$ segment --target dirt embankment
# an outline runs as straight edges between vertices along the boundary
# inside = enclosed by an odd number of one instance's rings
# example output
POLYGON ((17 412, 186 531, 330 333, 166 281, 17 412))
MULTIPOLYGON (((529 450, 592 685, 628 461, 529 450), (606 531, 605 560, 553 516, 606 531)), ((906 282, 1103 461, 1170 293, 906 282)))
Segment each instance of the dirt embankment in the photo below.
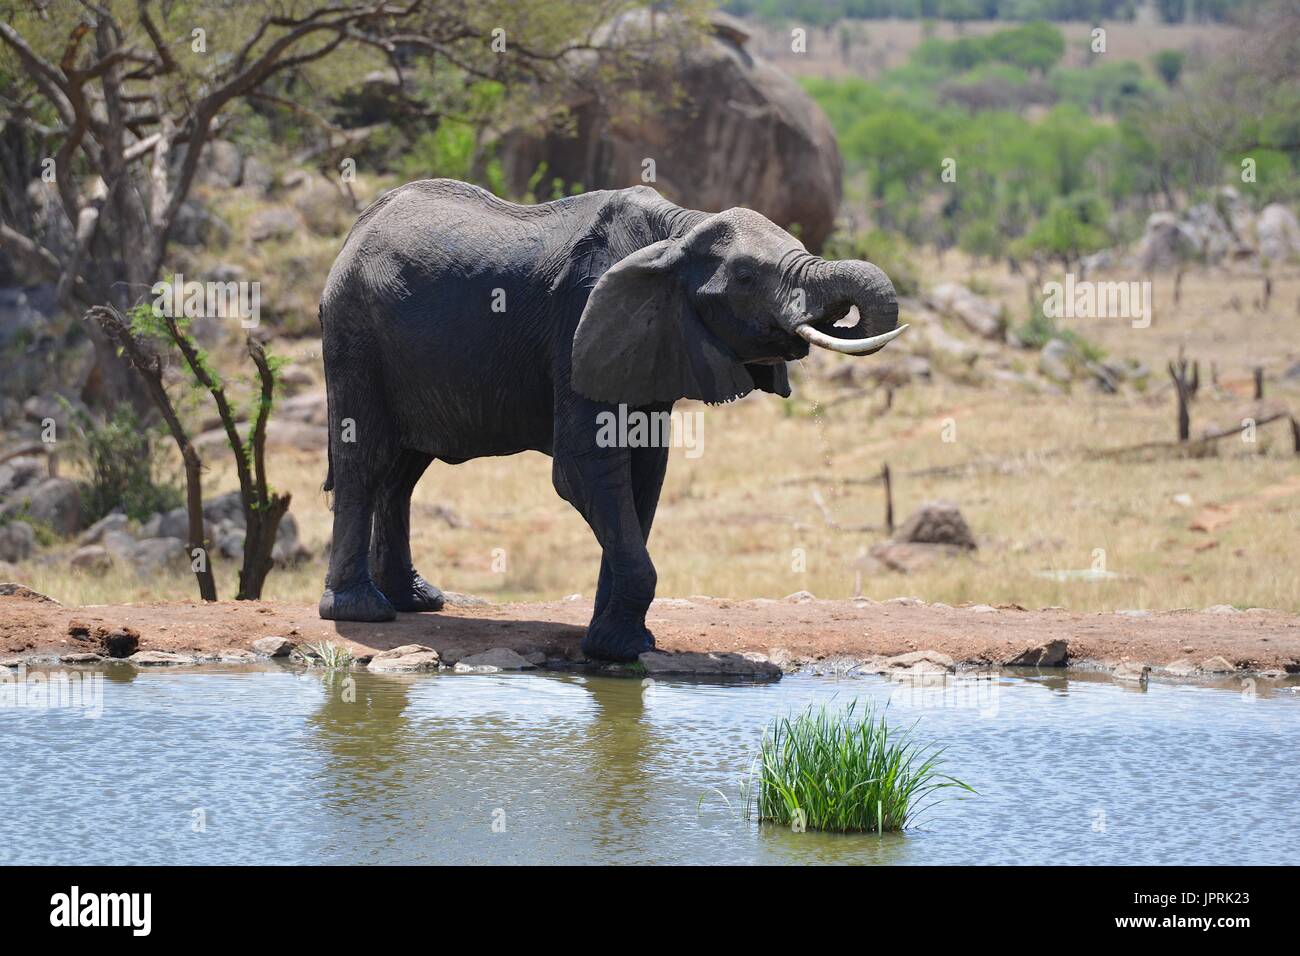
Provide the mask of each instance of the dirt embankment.
MULTIPOLYGON (((891 602, 803 600, 733 600, 702 598, 657 600, 647 619, 661 650, 758 652, 784 664, 843 658, 859 659, 934 649, 961 663, 1001 665, 1052 641, 1067 641, 1070 663, 1116 664, 1125 661, 1164 666, 1176 661, 1196 666, 1218 656, 1240 670, 1300 673, 1300 616, 1276 611, 1194 611, 1099 613, 915 604, 891 602)), ((592 606, 586 601, 451 607, 437 614, 407 614, 385 624, 348 624, 320 620, 313 605, 295 602, 231 602, 209 605, 187 602, 67 607, 30 597, 0 596, 0 658, 69 653, 88 649, 68 633, 74 624, 95 629, 131 628, 140 635, 140 649, 202 655, 249 648, 259 637, 282 636, 297 641, 346 643, 357 655, 413 643, 427 644, 449 658, 499 647, 574 659, 592 606)))

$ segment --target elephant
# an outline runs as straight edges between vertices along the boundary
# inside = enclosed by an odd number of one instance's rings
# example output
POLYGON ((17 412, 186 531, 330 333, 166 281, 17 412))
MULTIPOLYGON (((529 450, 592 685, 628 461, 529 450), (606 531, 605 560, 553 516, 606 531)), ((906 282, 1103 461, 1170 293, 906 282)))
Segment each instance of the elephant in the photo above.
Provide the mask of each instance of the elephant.
POLYGON ((445 596, 412 567, 409 539, 411 491, 434 459, 450 464, 532 450, 551 455, 553 487, 585 518, 603 551, 593 614, 580 648, 591 659, 629 662, 655 645, 644 619, 656 589, 656 571, 646 548, 668 462, 668 443, 633 448, 597 439, 602 411, 668 412, 679 399, 725 404, 754 390, 790 395, 786 362, 804 358, 812 345, 848 354, 871 355, 900 333, 896 290, 881 268, 863 261, 827 261, 808 253, 799 240, 754 211, 738 207, 714 214, 677 207, 648 186, 590 192, 536 205, 515 205, 471 184, 437 178, 406 184, 381 196, 361 213, 328 275, 319 306, 329 422, 327 491, 333 491, 333 544, 319 614, 325 620, 374 622, 392 620, 398 612, 438 611, 445 596), (834 327, 854 305, 860 314, 854 328, 834 327))

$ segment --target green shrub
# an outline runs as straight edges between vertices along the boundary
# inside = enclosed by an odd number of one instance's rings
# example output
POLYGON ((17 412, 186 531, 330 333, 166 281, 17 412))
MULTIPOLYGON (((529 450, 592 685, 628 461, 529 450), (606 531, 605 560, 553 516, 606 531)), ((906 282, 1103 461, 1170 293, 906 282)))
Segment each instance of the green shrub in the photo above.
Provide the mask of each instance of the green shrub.
POLYGON ((92 523, 120 508, 131 520, 145 521, 156 512, 167 511, 180 506, 185 499, 180 485, 169 476, 165 444, 158 430, 142 423, 131 405, 119 405, 110 417, 100 422, 79 409, 71 412, 73 456, 85 466, 88 477, 80 482, 83 523, 92 523))
POLYGON ((810 708, 794 717, 777 719, 768 728, 746 790, 746 813, 750 818, 809 829, 838 832, 895 831, 913 824, 920 813, 938 801, 932 797, 940 790, 956 788, 973 793, 972 787, 938 771, 937 762, 943 751, 909 742, 906 734, 894 734, 879 713, 868 703, 857 717, 857 700, 840 710, 810 708))

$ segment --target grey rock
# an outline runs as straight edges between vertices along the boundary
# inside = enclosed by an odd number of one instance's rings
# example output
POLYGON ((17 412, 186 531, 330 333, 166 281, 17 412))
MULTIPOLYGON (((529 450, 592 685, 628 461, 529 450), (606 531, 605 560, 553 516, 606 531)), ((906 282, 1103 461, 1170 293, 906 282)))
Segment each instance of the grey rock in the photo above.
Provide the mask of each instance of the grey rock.
POLYGON ((446 605, 467 607, 490 606, 492 602, 480 597, 460 592, 448 591, 443 591, 444 600, 446 605))
POLYGON ((19 520, 0 524, 0 561, 11 562, 20 562, 26 560, 35 549, 36 539, 34 529, 26 522, 19 520))
POLYGON ((1134 662, 1122 662, 1113 669, 1112 676, 1115 680, 1146 685, 1148 681, 1151 668, 1148 664, 1134 662))
POLYGON ((78 536, 77 543, 83 546, 100 544, 104 535, 110 531, 127 532, 129 521, 127 516, 119 512, 114 512, 102 518, 93 524, 78 536))
POLYGON ((417 644, 408 644, 374 654, 367 666, 370 671, 379 672, 404 672, 436 669, 440 663, 438 652, 431 647, 417 644))
POLYGON ((1074 379, 1074 369, 1080 359, 1077 350, 1063 339, 1052 338, 1043 348, 1039 356, 1038 367, 1039 372, 1049 379, 1061 384, 1067 384, 1074 379))
POLYGON ((257 640, 252 643, 253 650, 260 654, 273 658, 286 657, 297 647, 297 643, 288 638, 279 636, 268 636, 257 640))
POLYGON ((127 559, 137 572, 142 575, 153 574, 164 570, 188 568, 190 560, 183 541, 175 537, 158 537, 144 539, 134 543, 127 555, 127 559))
POLYGON ((0 509, 0 517, 6 516, 13 517, 20 515, 45 526, 62 537, 72 536, 79 530, 81 502, 79 490, 75 482, 67 478, 50 477, 33 486, 26 487, 11 495, 0 509))
POLYGON ((1295 214, 1287 207, 1278 203, 1267 205, 1260 213, 1255 228, 1259 252, 1264 259, 1276 263, 1282 263, 1300 256, 1300 225, 1295 214))
POLYGON ((138 666, 158 666, 187 665, 197 663, 197 659, 189 655, 159 651, 139 651, 129 656, 127 660, 138 666))
POLYGON ((1068 642, 1057 638, 1042 645, 1028 649, 1004 661, 1005 666, 1046 667, 1059 667, 1066 666, 1068 662, 1068 642))
MULTIPOLYGON (((675 36, 685 22, 660 12, 654 27, 660 43, 683 50, 680 59, 637 82, 641 86, 680 90, 679 101, 640 122, 626 122, 631 102, 582 94, 566 105, 581 136, 532 123, 505 132, 500 155, 508 188, 523 193, 538 167, 545 162, 549 175, 590 190, 640 185, 644 158, 655 158, 656 190, 686 208, 715 211, 742 205, 754 209, 784 228, 799 224, 801 240, 815 253, 832 231, 840 203, 842 166, 833 130, 825 115, 794 78, 756 54, 743 25, 721 14, 710 15, 713 36, 693 44, 675 36)), ((621 17, 615 29, 647 27, 645 10, 621 17)), ((575 59, 573 68, 583 74, 599 68, 598 58, 575 59)))
POLYGON ((511 649, 505 648, 494 648, 487 651, 463 657, 455 665, 456 673, 490 673, 501 671, 534 669, 535 665, 511 649))
POLYGON ((808 603, 816 600, 815 595, 806 590, 800 590, 787 595, 783 600, 788 603, 808 603))
POLYGON ((65 664, 91 664, 101 662, 104 658, 99 654, 88 652, 74 652, 61 655, 59 661, 65 664))
POLYGON ((638 660, 652 678, 673 676, 703 678, 714 678, 723 677, 770 681, 780 680, 783 672, 780 667, 760 655, 748 655, 733 653, 669 653, 657 651, 650 651, 640 654, 638 660))
POLYGON ((101 574, 110 570, 113 564, 113 560, 107 549, 100 545, 87 545, 79 548, 73 553, 69 561, 69 565, 74 571, 91 574, 101 574))
POLYGON ((262 242, 273 239, 288 239, 302 231, 305 225, 301 216, 293 209, 281 206, 262 209, 254 213, 249 219, 246 231, 253 242, 262 242))
POLYGON ((0 596, 11 596, 40 603, 46 603, 61 607, 59 602, 24 585, 13 582, 0 583, 0 596))
POLYGON ((963 285, 956 283, 941 283, 933 288, 926 298, 927 304, 941 313, 957 319, 971 331, 984 338, 999 341, 1003 338, 1004 324, 1001 305, 973 292, 963 285))
POLYGON ((1199 670, 1205 673, 1214 674, 1220 674, 1237 672, 1238 668, 1224 657, 1216 655, 1205 660, 1199 664, 1199 670))
POLYGON ((1163 668, 1165 672, 1174 676, 1185 677, 1194 675, 1199 672, 1196 664, 1190 660, 1184 658, 1172 661, 1163 668))
POLYGON ((47 463, 42 459, 31 456, 19 456, 0 465, 0 500, 4 499, 20 489, 38 484, 48 473, 47 463))

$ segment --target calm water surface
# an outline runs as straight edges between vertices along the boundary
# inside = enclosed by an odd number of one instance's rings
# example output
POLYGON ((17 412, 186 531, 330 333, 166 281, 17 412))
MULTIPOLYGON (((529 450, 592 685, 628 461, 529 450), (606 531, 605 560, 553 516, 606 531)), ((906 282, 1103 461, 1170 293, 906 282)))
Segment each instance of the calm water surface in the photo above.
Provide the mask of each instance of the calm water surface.
POLYGON ((1239 690, 1153 684, 1145 692, 1086 675, 956 679, 941 690, 922 690, 876 678, 790 677, 773 686, 711 686, 571 676, 354 676, 353 702, 343 678, 279 668, 138 671, 118 666, 105 671, 102 716, 91 720, 74 710, 0 709, 0 863, 750 863, 1150 863, 1293 864, 1300 839, 1300 783, 1295 752, 1300 736, 1300 696, 1287 687, 1261 686, 1253 696, 1239 690), (947 748, 946 767, 980 794, 937 806, 906 834, 831 836, 758 826, 739 814, 739 785, 767 721, 809 704, 858 697, 888 704, 889 720, 947 748))

